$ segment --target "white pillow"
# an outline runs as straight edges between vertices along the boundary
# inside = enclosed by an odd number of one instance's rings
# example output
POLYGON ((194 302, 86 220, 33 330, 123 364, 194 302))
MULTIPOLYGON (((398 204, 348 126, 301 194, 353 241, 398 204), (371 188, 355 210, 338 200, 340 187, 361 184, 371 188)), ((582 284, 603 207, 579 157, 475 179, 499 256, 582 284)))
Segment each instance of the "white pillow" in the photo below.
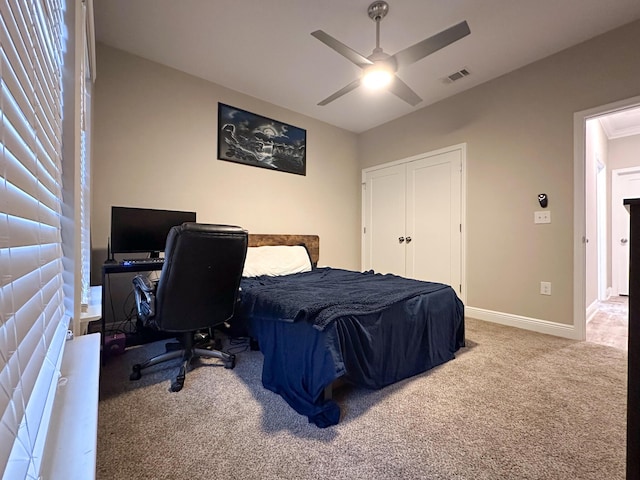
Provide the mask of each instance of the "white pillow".
POLYGON ((274 276, 278 276, 311 271, 312 267, 308 253, 304 246, 260 246, 260 247, 248 247, 243 273, 243 277, 254 277, 263 275, 274 276))

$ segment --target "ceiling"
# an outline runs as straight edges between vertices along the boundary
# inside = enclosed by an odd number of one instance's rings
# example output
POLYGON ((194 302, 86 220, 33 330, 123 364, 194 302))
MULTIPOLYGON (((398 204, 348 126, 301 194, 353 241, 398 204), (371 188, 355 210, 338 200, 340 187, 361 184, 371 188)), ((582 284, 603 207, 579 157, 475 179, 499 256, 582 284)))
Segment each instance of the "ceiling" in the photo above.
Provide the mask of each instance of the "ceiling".
POLYGON ((636 107, 622 110, 617 112, 598 117, 608 139, 613 139, 625 137, 633 135, 640 135, 640 108, 636 107))
POLYGON ((627 23, 640 18, 640 0, 433 0, 389 0, 389 14, 382 20, 380 44, 386 53, 393 54, 464 20, 468 22, 472 34, 397 72, 398 76, 424 100, 414 108, 388 92, 370 92, 361 87, 325 106, 316 104, 358 77, 360 69, 309 34, 320 29, 365 56, 370 55, 375 45, 375 23, 366 15, 370 0, 94 0, 96 35, 98 41, 191 74, 240 92, 357 133, 370 129, 627 23), (470 75, 455 82, 445 82, 445 77, 466 67, 470 75))

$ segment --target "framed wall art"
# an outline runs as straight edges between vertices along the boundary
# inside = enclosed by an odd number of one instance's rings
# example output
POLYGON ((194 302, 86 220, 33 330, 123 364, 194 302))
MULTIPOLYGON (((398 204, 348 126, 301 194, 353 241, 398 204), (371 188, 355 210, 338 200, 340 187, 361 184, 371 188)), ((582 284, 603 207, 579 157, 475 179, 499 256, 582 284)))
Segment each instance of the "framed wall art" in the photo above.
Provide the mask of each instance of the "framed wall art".
POLYGON ((218 103, 218 140, 217 159, 301 175, 306 175, 306 130, 234 107, 218 103))

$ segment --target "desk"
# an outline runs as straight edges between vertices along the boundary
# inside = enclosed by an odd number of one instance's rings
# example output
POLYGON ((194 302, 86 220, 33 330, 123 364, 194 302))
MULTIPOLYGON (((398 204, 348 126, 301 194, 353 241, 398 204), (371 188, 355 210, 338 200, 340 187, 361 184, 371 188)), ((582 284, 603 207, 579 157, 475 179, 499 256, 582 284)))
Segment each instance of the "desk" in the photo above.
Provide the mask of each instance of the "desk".
POLYGON ((125 265, 124 263, 115 262, 113 263, 104 263, 102 269, 102 292, 101 323, 101 351, 104 351, 106 322, 105 306, 107 298, 106 293, 106 279, 108 275, 120 273, 132 273, 158 271, 162 269, 163 262, 138 263, 125 265))

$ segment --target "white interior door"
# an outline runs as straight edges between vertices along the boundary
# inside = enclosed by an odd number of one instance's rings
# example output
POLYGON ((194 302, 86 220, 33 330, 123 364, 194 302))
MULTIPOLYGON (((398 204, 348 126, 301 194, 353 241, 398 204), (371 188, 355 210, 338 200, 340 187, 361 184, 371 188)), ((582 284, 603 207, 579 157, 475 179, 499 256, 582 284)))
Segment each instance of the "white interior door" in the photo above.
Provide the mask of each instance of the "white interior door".
POLYGON ((406 276, 420 280, 440 282, 451 285, 460 296, 461 280, 461 150, 453 150, 412 161, 407 164, 407 221, 406 239, 407 243, 406 276))
POLYGON ((614 294, 621 295, 628 295, 629 271, 629 215, 623 204, 624 198, 640 198, 640 168, 618 169, 612 172, 612 223, 612 279, 614 294))
POLYGON ((363 170, 363 221, 362 266, 364 270, 372 269, 381 273, 392 273, 421 280, 441 282, 451 285, 462 299, 463 267, 463 246, 461 229, 464 197, 462 175, 464 160, 464 146, 460 145, 369 169, 363 170))
POLYGON ((405 275, 405 245, 404 241, 405 233, 405 165, 397 165, 366 172, 364 176, 363 205, 364 214, 363 249, 363 270, 373 269, 376 273, 392 273, 398 275, 405 275))

